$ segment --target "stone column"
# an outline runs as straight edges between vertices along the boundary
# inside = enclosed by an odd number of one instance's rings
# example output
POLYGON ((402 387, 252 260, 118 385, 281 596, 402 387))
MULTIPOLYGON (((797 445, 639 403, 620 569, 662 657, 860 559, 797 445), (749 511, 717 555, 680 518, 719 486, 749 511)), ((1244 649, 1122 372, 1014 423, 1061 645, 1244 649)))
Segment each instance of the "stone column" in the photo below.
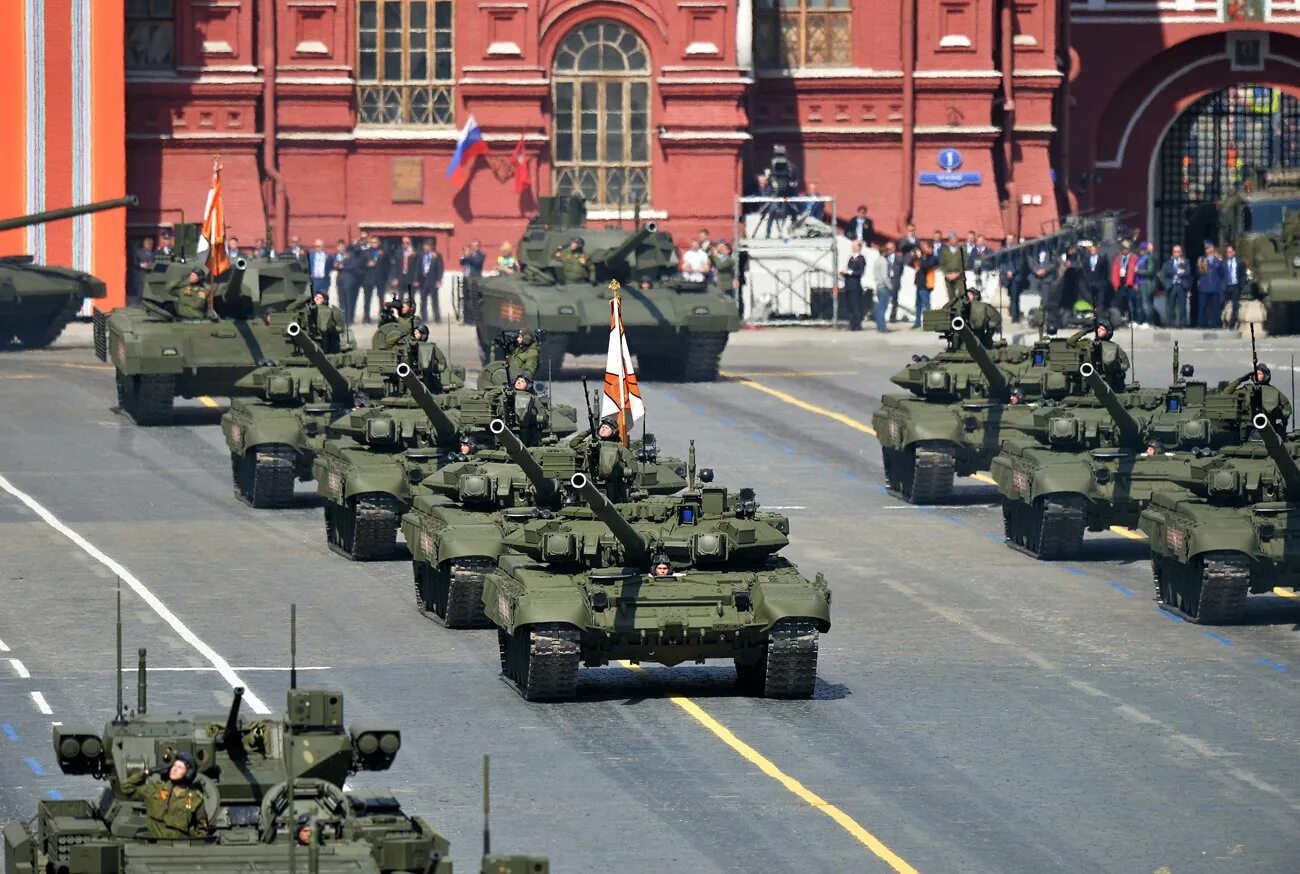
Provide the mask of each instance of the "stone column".
POLYGON ((753 71, 753 15, 752 0, 738 0, 736 14, 736 48, 737 66, 747 71, 753 71))

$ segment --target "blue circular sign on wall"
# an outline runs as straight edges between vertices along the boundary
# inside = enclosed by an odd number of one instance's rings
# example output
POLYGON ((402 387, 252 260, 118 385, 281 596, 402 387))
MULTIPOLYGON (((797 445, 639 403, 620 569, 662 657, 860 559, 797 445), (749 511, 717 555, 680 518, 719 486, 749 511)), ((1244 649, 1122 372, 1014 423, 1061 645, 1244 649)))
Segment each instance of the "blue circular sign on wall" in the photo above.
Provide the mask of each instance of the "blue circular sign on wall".
POLYGON ((953 148, 948 148, 941 150, 938 154, 938 164, 942 170, 949 172, 953 172, 962 165, 962 156, 960 152, 953 148))

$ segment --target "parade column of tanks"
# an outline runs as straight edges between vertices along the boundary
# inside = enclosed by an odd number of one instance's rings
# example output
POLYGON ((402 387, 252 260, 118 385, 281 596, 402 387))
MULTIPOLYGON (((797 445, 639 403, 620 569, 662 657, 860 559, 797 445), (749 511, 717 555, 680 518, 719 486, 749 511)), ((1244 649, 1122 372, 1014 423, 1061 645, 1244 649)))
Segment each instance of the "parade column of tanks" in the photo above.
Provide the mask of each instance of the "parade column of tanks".
POLYGON ((548 378, 561 368, 566 354, 604 353, 608 339, 610 295, 606 285, 613 279, 622 284, 622 316, 629 347, 636 352, 639 376, 650 380, 715 381, 729 334, 740 329, 739 310, 725 279, 716 287, 680 276, 678 256, 671 235, 648 223, 631 232, 614 227, 592 228, 586 224, 586 205, 581 195, 540 197, 537 215, 530 220, 517 248, 520 273, 467 279, 463 287, 465 322, 476 326, 483 362, 490 360, 494 338, 504 330, 536 329, 544 332, 539 378, 548 378), (565 282, 556 270, 555 251, 567 248, 574 238, 582 238, 591 278, 565 282))
MULTIPOLYGON (((0 350, 14 343, 27 348, 43 348, 54 342, 79 311, 85 299, 101 299, 107 296, 106 283, 90 274, 70 268, 36 264, 31 255, 0 256, 0 350)), ((121 198, 0 220, 0 231, 12 230, 134 205, 139 201, 133 195, 121 198)))

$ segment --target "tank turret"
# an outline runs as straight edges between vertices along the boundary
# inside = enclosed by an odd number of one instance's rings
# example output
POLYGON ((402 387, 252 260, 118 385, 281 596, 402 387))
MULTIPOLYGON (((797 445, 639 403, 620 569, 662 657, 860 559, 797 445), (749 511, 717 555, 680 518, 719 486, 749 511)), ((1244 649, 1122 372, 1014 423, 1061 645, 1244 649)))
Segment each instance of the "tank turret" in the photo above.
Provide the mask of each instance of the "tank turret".
POLYGON ((489 430, 498 440, 513 462, 521 468, 535 489, 538 501, 543 502, 551 500, 557 492, 557 483, 553 478, 547 477, 542 467, 515 433, 509 429, 503 419, 497 418, 490 421, 489 430))
POLYGON ((63 219, 75 217, 123 207, 138 205, 138 197, 131 195, 124 197, 58 209, 22 216, 0 219, 0 231, 8 230, 42 224, 63 219))
POLYGON ((222 294, 226 305, 232 309, 240 306, 243 295, 243 281, 245 272, 248 268, 248 261, 243 258, 236 258, 231 264, 229 269, 224 275, 222 279, 224 286, 222 294))
POLYGON ((297 322, 290 324, 286 329, 286 333, 299 350, 323 376, 329 386, 333 400, 338 403, 345 404, 351 403, 353 396, 352 385, 329 359, 321 348, 297 322))
POLYGON ((627 257, 633 253, 657 231, 657 225, 653 222, 648 222, 638 230, 632 233, 619 243, 607 248, 592 253, 592 260, 606 271, 618 272, 625 263, 627 257))
POLYGON ((596 487, 589 477, 582 473, 575 473, 570 480, 570 485, 584 500, 595 515, 605 524, 624 547, 628 562, 638 562, 644 559, 649 551, 649 545, 646 539, 624 518, 610 501, 596 487))
POLYGON ((1093 364, 1086 362, 1080 365, 1079 372, 1100 402, 1111 416, 1117 428, 1120 445, 1136 449, 1142 438, 1142 429, 1139 423, 1119 400, 1112 388, 1100 375, 1093 364))
POLYGON ((458 424, 446 414, 412 367, 405 363, 399 363, 396 369, 396 373, 408 390, 416 403, 429 419, 439 444, 448 445, 456 441, 459 430, 458 424))
POLYGON ((951 320, 951 329, 961 340, 970 356, 979 367, 986 380, 990 397, 1005 398, 1009 390, 1006 376, 997 366, 984 345, 963 317, 957 316, 951 320))
POLYGON ((1285 442, 1273 426, 1266 414, 1259 413, 1254 416, 1253 425, 1259 431, 1264 445, 1270 457, 1277 466, 1285 487, 1286 499, 1291 500, 1300 500, 1300 467, 1291 455, 1285 442))

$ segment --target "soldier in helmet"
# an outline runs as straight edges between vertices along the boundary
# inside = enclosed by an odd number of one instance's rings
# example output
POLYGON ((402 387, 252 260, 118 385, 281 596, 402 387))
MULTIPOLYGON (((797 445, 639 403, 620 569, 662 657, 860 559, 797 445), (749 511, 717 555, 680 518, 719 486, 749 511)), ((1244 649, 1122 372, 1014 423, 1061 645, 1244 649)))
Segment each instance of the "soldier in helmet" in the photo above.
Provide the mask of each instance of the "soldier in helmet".
POLYGON ((1113 339, 1113 327, 1109 320, 1103 317, 1096 319, 1092 328, 1083 328, 1075 332, 1067 342, 1072 346, 1079 343, 1086 344, 1090 360, 1110 387, 1116 391, 1124 391, 1126 378, 1130 364, 1127 354, 1113 339))
POLYGON ((991 348, 1001 327, 1001 316, 997 308, 980 300, 979 290, 973 285, 968 285, 955 297, 951 308, 954 315, 961 315, 968 323, 983 345, 991 348))
POLYGON ((197 320, 206 318, 208 314, 209 289, 202 284, 207 275, 201 268, 194 268, 184 280, 177 281, 172 287, 172 306, 176 316, 181 319, 197 320))
POLYGON ((617 416, 606 416, 599 421, 596 435, 599 440, 609 442, 619 440, 619 432, 617 416))
POLYGON ((594 266, 583 251, 585 243, 581 237, 575 237, 569 243, 567 249, 557 249, 553 256, 559 263, 558 277, 562 282, 571 283, 592 282, 595 278, 594 266))
POLYGON ((669 557, 665 554, 660 553, 653 557, 651 563, 651 577, 661 578, 670 577, 673 575, 673 568, 669 557))
POLYGON ((444 462, 450 464, 450 463, 470 461, 478 449, 477 441, 471 436, 467 434, 463 434, 459 436, 456 449, 448 452, 444 458, 444 462))
POLYGON ((537 338, 536 332, 528 328, 524 328, 517 333, 515 340, 515 348, 508 353, 506 361, 508 373, 514 374, 525 373, 533 374, 538 371, 540 359, 540 350, 537 338))
POLYGON ((120 797, 125 800, 144 802, 150 836, 161 839, 179 839, 205 837, 209 830, 202 791, 195 786, 198 770, 192 757, 187 752, 178 752, 171 762, 130 775, 122 784, 120 797))
POLYGON ((404 342, 410 339, 415 327, 413 323, 414 303, 409 297, 387 301, 380 319, 382 323, 377 329, 373 344, 375 348, 386 349, 396 349, 404 342))
POLYGON ((1251 404, 1252 414, 1261 412, 1267 415, 1274 428, 1281 433, 1285 433, 1291 417, 1292 408, 1289 399, 1279 390, 1271 384, 1271 369, 1265 362, 1256 362, 1252 371, 1232 381, 1225 389, 1225 394, 1243 389, 1251 393, 1251 404))
POLYGON ((340 352, 344 325, 342 310, 330 305, 327 291, 323 289, 314 291, 303 306, 304 312, 299 315, 300 321, 326 353, 340 352))

